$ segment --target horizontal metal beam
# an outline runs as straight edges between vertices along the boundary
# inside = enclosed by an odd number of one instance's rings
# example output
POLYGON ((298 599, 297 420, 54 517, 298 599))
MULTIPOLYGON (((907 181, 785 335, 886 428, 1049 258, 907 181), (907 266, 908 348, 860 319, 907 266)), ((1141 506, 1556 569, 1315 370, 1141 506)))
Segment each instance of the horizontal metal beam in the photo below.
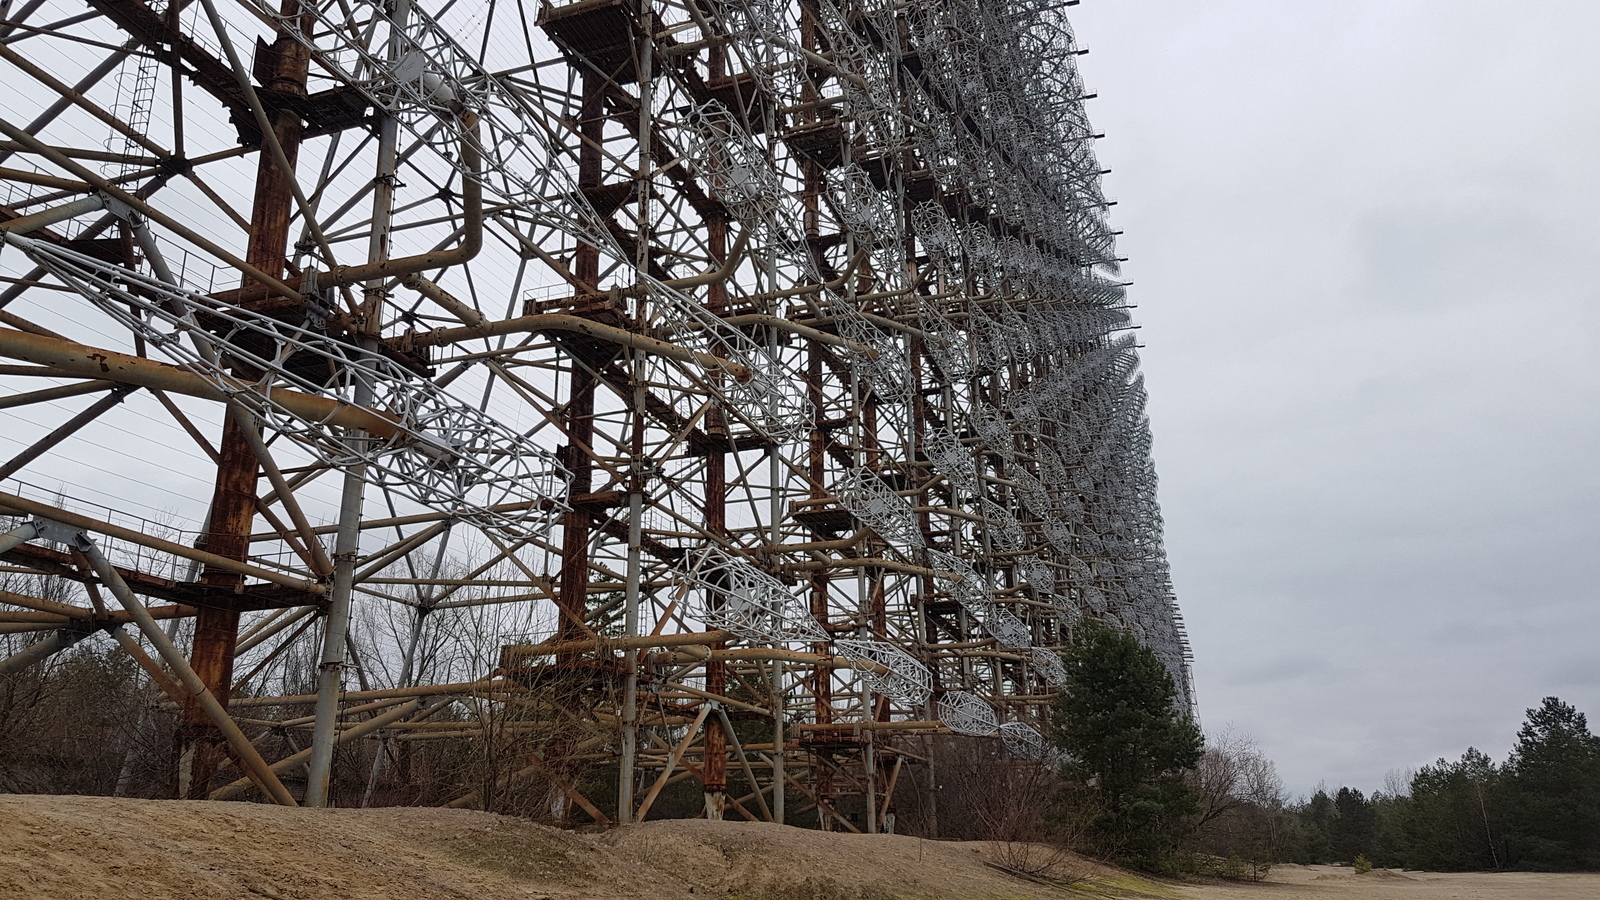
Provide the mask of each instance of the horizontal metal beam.
POLYGON ((232 572, 268 581, 318 595, 326 593, 323 585, 147 535, 124 527, 105 522, 5 492, 0 492, 0 507, 24 514, 50 519, 68 526, 104 535, 232 572))
MULTIPOLYGON (((421 346, 439 346, 480 338, 520 333, 564 332, 583 335, 604 342, 712 369, 725 371, 742 383, 753 375, 749 367, 709 354, 574 315, 562 314, 540 314, 495 321, 481 321, 461 327, 437 329, 415 335, 414 341, 421 346)), ((418 278, 407 282, 408 286, 449 308, 450 304, 439 299, 443 295, 461 306, 459 301, 431 282, 418 278)))
MULTIPOLYGON (((9 330, 0 330, 0 356, 51 367, 68 375, 108 380, 225 403, 230 396, 213 381, 181 367, 105 349, 91 347, 61 338, 9 330)), ((392 438, 400 432, 393 418, 382 413, 316 395, 274 389, 271 400, 297 416, 338 426, 361 429, 380 437, 392 438)), ((241 380, 229 385, 241 393, 251 391, 253 387, 241 380)))

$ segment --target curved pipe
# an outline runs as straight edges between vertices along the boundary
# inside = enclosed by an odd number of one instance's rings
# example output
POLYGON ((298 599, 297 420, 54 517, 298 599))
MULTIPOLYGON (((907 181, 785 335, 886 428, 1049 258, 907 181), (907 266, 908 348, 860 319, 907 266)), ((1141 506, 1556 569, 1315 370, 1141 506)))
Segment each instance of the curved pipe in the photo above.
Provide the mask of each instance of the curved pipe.
POLYGON ((834 669, 848 669, 882 675, 891 673, 890 669, 882 664, 835 655, 790 650, 781 648, 746 647, 714 650, 706 646, 688 645, 675 650, 649 654, 652 661, 668 664, 682 664, 713 661, 729 662, 738 661, 781 661, 834 669))
POLYGON ((604 652, 661 647, 704 646, 735 639, 736 635, 726 631, 705 632, 668 635, 656 635, 562 642, 545 642, 534 644, 508 645, 501 650, 501 669, 530 659, 548 656, 597 650, 604 652))
MULTIPOLYGON (((725 262, 716 270, 678 279, 671 279, 661 282, 663 286, 673 289, 683 289, 723 282, 732 277, 742 259, 749 238, 747 230, 740 232, 725 262)), ((581 281, 559 260, 540 247, 519 229, 513 228, 509 232, 525 250, 536 256, 577 290, 583 293, 594 293, 594 289, 581 281)), ((626 288, 613 288, 601 293, 615 300, 627 296, 638 296, 648 292, 647 286, 634 286, 626 288)))
POLYGON ((843 272, 836 278, 820 284, 804 285, 792 288, 752 295, 745 299, 753 301, 778 299, 841 289, 867 256, 867 250, 861 249, 851 260, 843 272))
POLYGON ((339 287, 357 284, 377 279, 400 278, 432 268, 443 268, 468 262, 478 254, 483 246, 484 224, 484 209, 482 187, 482 158, 479 140, 479 119, 474 113, 464 112, 461 116, 462 133, 460 145, 461 161, 471 174, 462 173, 463 223, 462 242, 452 250, 437 251, 358 265, 338 267, 331 271, 317 273, 316 280, 318 287, 339 287))
POLYGON ((864 730, 871 731, 944 731, 948 733, 950 729, 940 720, 903 720, 901 721, 870 721, 835 723, 802 723, 795 727, 802 733, 828 733, 851 732, 864 730))
POLYGON ((531 659, 567 652, 582 652, 594 650, 612 652, 625 649, 673 648, 664 652, 651 654, 656 659, 678 663, 702 661, 777 660, 842 669, 855 669, 884 675, 891 670, 881 664, 853 660, 840 656, 776 648, 752 648, 710 649, 714 643, 730 640, 737 636, 725 631, 615 638, 611 639, 507 646, 502 650, 500 671, 531 659))
MULTIPOLYGON (((864 319, 886 330, 898 331, 913 337, 927 339, 927 334, 920 329, 877 314, 862 311, 858 314, 864 319)), ((810 324, 819 325, 831 325, 839 320, 835 317, 830 316, 807 320, 810 324)))
MULTIPOLYGON (((663 281, 664 286, 675 289, 691 288, 723 282, 732 276, 743 256, 749 240, 749 229, 743 229, 736 238, 725 263, 715 271, 703 273, 699 275, 663 281)), ((628 291, 636 291, 636 288, 628 291)))

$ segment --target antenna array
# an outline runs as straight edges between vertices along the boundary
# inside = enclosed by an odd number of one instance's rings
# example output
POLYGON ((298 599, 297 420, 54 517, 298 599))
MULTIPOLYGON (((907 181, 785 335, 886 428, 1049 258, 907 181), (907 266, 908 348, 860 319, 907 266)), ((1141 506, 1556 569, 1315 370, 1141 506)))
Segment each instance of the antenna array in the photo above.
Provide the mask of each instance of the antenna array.
MULTIPOLYGON (((384 764, 378 753, 364 786, 331 781, 332 749, 346 739, 388 745, 455 703, 509 710, 557 680, 585 685, 551 707, 600 736, 542 748, 562 783, 551 804, 567 817, 579 759, 620 766, 618 797, 579 805, 603 818, 642 819, 675 771, 702 782, 707 815, 751 811, 727 793, 729 759, 738 758, 767 816, 784 817, 784 783, 801 784, 825 828, 855 794, 868 830, 886 827, 893 776, 932 733, 997 738, 1016 757, 1050 759, 1045 710, 1067 675, 1056 653, 1085 615, 1124 627, 1157 653, 1192 712, 1188 649, 1168 578, 1143 388, 1065 0, 584 0, 569 4, 163 0, 40 0, 0 23, 0 65, 11 88, 0 155, 3 372, 24 450, 4 465, 0 503, 18 529, 3 556, 20 573, 93 586, 99 575, 67 550, 85 532, 155 617, 194 624, 186 663, 218 703, 178 691, 184 794, 231 797, 251 788, 220 774, 239 703, 279 711, 277 732, 308 730, 307 803, 351 790, 370 800, 384 764), (770 731, 759 750, 741 745, 730 716, 770 731)), ((87 606, 6 640, 65 646, 125 621, 87 606)), ((250 766, 255 786, 281 800, 283 766, 250 766)))

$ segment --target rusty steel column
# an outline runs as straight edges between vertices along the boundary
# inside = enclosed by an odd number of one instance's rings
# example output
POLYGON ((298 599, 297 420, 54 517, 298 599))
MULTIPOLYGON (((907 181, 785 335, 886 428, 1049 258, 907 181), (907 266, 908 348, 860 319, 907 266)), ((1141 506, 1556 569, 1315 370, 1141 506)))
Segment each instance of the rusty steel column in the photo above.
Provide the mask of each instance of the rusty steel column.
MULTIPOLYGON (((812 500, 821 500, 826 498, 824 461, 827 437, 823 421, 826 417, 822 389, 822 347, 811 341, 808 345, 807 387, 815 418, 809 439, 807 459, 808 475, 812 500)), ((832 723, 832 669, 826 666, 815 666, 813 678, 814 713, 817 725, 832 723)), ((828 604, 829 578, 826 569, 817 569, 812 572, 810 580, 810 612, 826 632, 830 627, 828 604)), ((830 804, 832 797, 832 773, 824 766, 813 766, 815 797, 821 801, 818 806, 819 828, 832 831, 832 823, 820 804, 830 804)), ((813 644, 813 653, 828 654, 832 649, 826 641, 813 644)))
MULTIPOLYGON (((725 413, 714 405, 708 412, 706 430, 714 445, 707 448, 704 493, 707 532, 718 537, 727 537, 726 494, 726 457, 728 432, 725 413)), ((704 815, 711 820, 722 820, 726 804, 727 740, 720 717, 708 717, 705 727, 703 770, 704 815)), ((708 237, 712 258, 719 264, 726 261, 727 222, 722 215, 707 216, 708 237)), ((712 658, 705 666, 706 690, 712 694, 725 695, 727 688, 727 662, 712 658)), ((709 311, 719 315, 726 311, 726 287, 720 282, 709 287, 707 304, 709 311)), ((715 642, 710 646, 713 651, 727 648, 725 642, 715 642)), ((724 601, 720 595, 713 601, 719 605, 724 601)), ((751 790, 759 790, 759 786, 751 785, 751 790)))
MULTIPOLYGON (((273 131, 292 170, 285 172, 278 166, 275 155, 265 150, 265 139, 259 156, 250 233, 246 260, 271 276, 281 277, 287 265, 286 253, 294 200, 292 182, 303 133, 303 124, 298 113, 287 107, 275 111, 272 120, 273 131)), ((273 92, 302 97, 306 95, 310 52, 298 41, 281 32, 274 42, 259 50, 255 68, 258 74, 270 69, 271 77, 264 86, 273 92)), ((293 16, 300 11, 300 0, 283 0, 282 15, 293 16)))
MULTIPOLYGON (((203 540, 206 551, 241 561, 247 560, 256 504, 259 463, 239 423, 225 413, 208 528, 203 540)), ((264 146, 260 151, 246 256, 246 262, 277 279, 284 274, 293 201, 293 171, 284 172, 264 146)), ((213 602, 199 607, 190 659, 192 668, 225 709, 231 693, 240 612, 232 602, 215 600, 226 595, 221 591, 212 591, 213 602)), ((178 796, 199 800, 207 796, 227 746, 205 711, 192 699, 184 708, 177 738, 179 745, 178 796)), ((305 96, 310 54, 299 42, 282 33, 257 61, 256 71, 272 73, 265 87, 273 91, 305 96)), ((298 114, 288 108, 277 110, 272 127, 291 167, 296 162, 304 127, 298 114)), ((242 575, 206 566, 200 582, 213 588, 236 589, 242 582, 242 575)), ((282 14, 292 16, 300 12, 299 0, 284 0, 282 14)))
MULTIPOLYGON (((575 342, 569 346, 571 361, 568 399, 560 418, 567 437, 560 459, 570 472, 569 508, 562 516, 561 560, 556 601, 558 607, 557 642, 568 643, 584 639, 589 579, 589 542, 592 523, 590 508, 579 500, 593 491, 594 464, 589 454, 593 442, 595 395, 598 380, 593 370, 599 361, 591 354, 579 351, 582 345, 575 342)), ((599 187, 602 181, 602 143, 604 139, 605 112, 603 104, 606 79, 592 70, 583 73, 579 131, 584 140, 579 150, 578 175, 579 190, 599 187)), ((573 273, 587 291, 599 290, 599 248, 580 241, 576 246, 573 273)), ((547 804, 558 822, 567 821, 571 802, 562 789, 552 785, 547 804)), ((551 742, 546 758, 560 779, 569 745, 559 739, 551 742)), ((558 667, 578 664, 582 651, 559 652, 554 659, 558 667)))
MULTIPOLYGON (((201 541, 203 550, 240 561, 247 559, 255 509, 258 462, 238 423, 230 416, 225 416, 208 530, 201 541)), ((231 695, 234 659, 240 614, 233 604, 221 599, 242 583, 244 576, 207 565, 202 572, 201 583, 220 590, 209 592, 207 605, 198 606, 189 664, 224 709, 231 695)), ((177 795, 181 799, 204 799, 226 751, 223 737, 198 701, 191 696, 185 704, 176 736, 178 747, 177 795)))
MULTIPOLYGON (((825 416, 822 387, 822 348, 812 341, 808 348, 807 388, 816 419, 810 434, 807 461, 812 500, 819 501, 826 499, 824 466, 826 435, 822 421, 825 416)), ((815 569, 811 576, 810 611, 825 630, 829 629, 828 600, 829 575, 825 569, 815 569)), ((818 724, 825 724, 832 721, 831 682, 833 670, 820 666, 815 669, 814 686, 815 712, 818 724)), ((830 653, 828 643, 815 643, 812 651, 822 654, 830 653)))
MULTIPOLYGON (((583 72, 579 130, 582 140, 578 155, 578 185, 580 190, 598 188, 602 182, 602 150, 606 117, 604 107, 606 77, 592 70, 587 69, 583 72)), ((589 289, 597 289, 599 278, 599 250, 594 246, 580 241, 577 245, 574 269, 575 276, 589 289)))
MULTIPOLYGON (((562 518, 563 536, 558 601, 562 614, 558 626, 558 640, 565 642, 580 640, 585 636, 579 624, 586 617, 588 578, 588 542, 591 523, 589 509, 575 502, 562 518)), ((574 356, 567 404, 562 419, 568 437, 563 461, 572 474, 571 499, 590 493, 593 487, 593 463, 586 450, 593 438, 596 379, 589 366, 593 361, 574 356)), ((580 189, 600 186, 605 117, 603 106, 605 78, 594 71, 584 71, 580 131, 585 140, 579 152, 578 180, 580 189)), ((581 242, 576 247, 574 273, 588 290, 599 289, 599 252, 597 247, 581 242)), ((576 658, 575 654, 567 654, 565 662, 576 658)))

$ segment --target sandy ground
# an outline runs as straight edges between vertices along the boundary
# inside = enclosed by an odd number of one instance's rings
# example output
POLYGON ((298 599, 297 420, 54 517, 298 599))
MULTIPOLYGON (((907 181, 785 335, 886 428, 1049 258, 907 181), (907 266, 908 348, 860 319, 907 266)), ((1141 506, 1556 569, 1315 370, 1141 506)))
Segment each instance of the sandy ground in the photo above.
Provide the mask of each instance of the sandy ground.
POLYGON ((530 898, 534 900, 673 900, 709 897, 766 900, 1034 900, 1081 897, 1213 900, 1320 900, 1326 898, 1505 900, 1512 898, 1600 898, 1600 876, 1373 874, 1362 876, 1331 868, 1281 867, 1265 885, 1177 885, 1151 883, 1104 867, 1073 863, 1089 880, 1064 888, 1016 877, 988 865, 992 847, 895 836, 830 834, 752 823, 686 821, 660 822, 597 834, 576 834, 473 811, 410 809, 309 811, 240 803, 183 803, 95 798, 0 795, 0 898, 138 898, 314 900, 405 900, 530 898))
POLYGON ((1286 865, 1274 867, 1265 883, 1185 886, 1178 890, 1185 896, 1199 900, 1600 900, 1600 874, 1490 873, 1438 873, 1380 870, 1358 876, 1349 868, 1286 865))

